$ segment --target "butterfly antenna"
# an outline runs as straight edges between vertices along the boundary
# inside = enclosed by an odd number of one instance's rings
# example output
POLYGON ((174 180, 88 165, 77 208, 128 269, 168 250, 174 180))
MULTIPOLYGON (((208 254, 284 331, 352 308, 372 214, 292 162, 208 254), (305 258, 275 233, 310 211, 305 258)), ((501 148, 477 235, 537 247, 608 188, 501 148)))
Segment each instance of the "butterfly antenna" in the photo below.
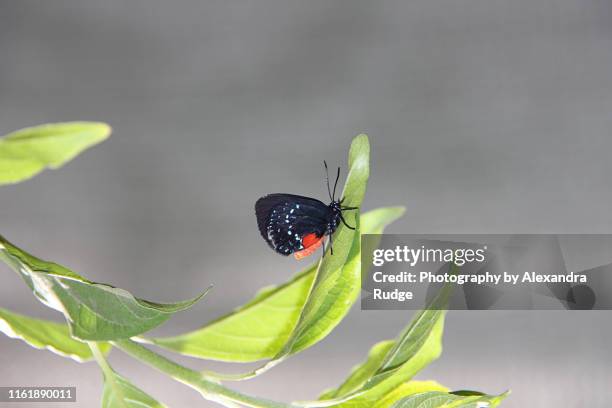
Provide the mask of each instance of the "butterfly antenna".
POLYGON ((328 167, 326 162, 324 159, 324 164, 326 175, 326 181, 328 192, 331 201, 332 200, 333 202, 333 199, 330 188, 329 180, 328 167))
POLYGON ((337 184, 339 179, 340 173, 340 167, 338 167, 337 172, 336 180, 335 181, 332 196, 332 201, 334 200, 336 189, 337 184))

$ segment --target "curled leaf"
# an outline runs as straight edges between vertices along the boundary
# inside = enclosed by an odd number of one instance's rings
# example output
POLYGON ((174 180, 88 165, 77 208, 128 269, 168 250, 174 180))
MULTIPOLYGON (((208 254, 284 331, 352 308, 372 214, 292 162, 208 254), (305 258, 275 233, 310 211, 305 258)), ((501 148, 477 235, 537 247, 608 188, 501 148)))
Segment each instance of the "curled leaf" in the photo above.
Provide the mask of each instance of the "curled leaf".
POLYGON ((50 307, 63 313, 70 327, 71 335, 79 339, 101 341, 132 337, 151 330, 166 321, 175 313, 190 307, 206 294, 205 292, 190 300, 168 304, 155 303, 137 298, 125 290, 89 281, 61 265, 39 259, 15 246, 0 236, 0 258, 19 274, 41 302, 50 307))

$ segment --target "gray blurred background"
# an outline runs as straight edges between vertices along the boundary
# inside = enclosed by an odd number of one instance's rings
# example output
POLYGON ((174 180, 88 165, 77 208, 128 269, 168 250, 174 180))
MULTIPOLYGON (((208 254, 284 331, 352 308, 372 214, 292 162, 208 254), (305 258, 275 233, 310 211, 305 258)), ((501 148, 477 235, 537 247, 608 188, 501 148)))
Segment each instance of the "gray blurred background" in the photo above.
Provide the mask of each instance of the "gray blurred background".
MULTIPOLYGON (((36 255, 66 264, 92 280, 112 283, 147 299, 166 301, 184 299, 214 282, 215 290, 202 302, 156 331, 164 335, 194 328, 248 300, 260 286, 283 282, 304 265, 273 254, 258 235, 252 208, 256 198, 270 192, 290 192, 326 198, 321 160, 345 166, 348 144, 356 133, 368 132, 372 145, 372 175, 364 210, 386 205, 406 205, 406 216, 388 230, 398 233, 611 233, 612 13, 611 1, 528 0, 308 1, 7 1, 0 1, 0 134, 38 123, 71 120, 102 120, 114 126, 114 136, 60 170, 47 172, 29 182, 0 189, 0 232, 36 255)), ((444 356, 421 374, 456 389, 469 388, 495 393, 513 389, 506 407, 605 407, 612 396, 611 314, 607 312, 527 312, 451 312, 448 317, 444 356)), ((342 380, 375 341, 395 336, 411 317, 411 312, 361 312, 357 305, 346 320, 324 341, 257 379, 234 385, 243 391, 280 400, 309 399, 342 380)), ((80 365, 44 351, 33 351, 20 341, 0 337, 0 385, 77 385, 79 407, 99 406, 101 376, 95 364, 80 365)), ((191 390, 114 351, 110 362, 144 389, 173 407, 213 406, 191 390)), ((16 275, 1 265, 1 306, 42 317, 58 317, 36 302, 16 275)), ((234 370, 241 368, 188 360, 193 367, 234 370)))

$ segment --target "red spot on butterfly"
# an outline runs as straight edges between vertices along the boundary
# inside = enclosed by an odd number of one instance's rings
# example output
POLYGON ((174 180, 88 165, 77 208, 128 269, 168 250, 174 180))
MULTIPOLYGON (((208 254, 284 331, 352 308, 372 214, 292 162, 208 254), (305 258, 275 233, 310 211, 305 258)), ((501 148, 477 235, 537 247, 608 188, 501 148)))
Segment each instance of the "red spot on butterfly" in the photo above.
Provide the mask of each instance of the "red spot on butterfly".
POLYGON ((308 256, 315 252, 322 244, 324 239, 324 235, 318 237, 316 233, 311 233, 304 236, 301 241, 304 248, 303 250, 298 251, 294 253, 294 257, 298 260, 308 256))

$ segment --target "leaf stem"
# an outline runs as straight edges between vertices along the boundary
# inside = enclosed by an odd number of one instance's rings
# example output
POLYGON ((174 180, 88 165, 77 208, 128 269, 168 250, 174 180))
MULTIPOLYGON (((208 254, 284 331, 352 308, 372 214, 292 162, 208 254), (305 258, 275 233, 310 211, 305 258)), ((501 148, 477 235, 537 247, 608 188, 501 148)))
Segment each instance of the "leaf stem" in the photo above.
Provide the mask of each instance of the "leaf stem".
POLYGON ((198 372, 178 364, 159 354, 129 339, 121 339, 112 342, 112 344, 126 353, 200 392, 205 399, 219 403, 227 406, 228 403, 237 403, 248 407, 261 408, 296 408, 300 406, 296 405, 277 402, 261 398, 253 397, 228 388, 205 378, 198 372))
POLYGON ((112 369, 106 360, 104 356, 97 343, 92 341, 88 341, 87 343, 92 352, 93 357, 101 368, 105 375, 112 373, 112 369))

